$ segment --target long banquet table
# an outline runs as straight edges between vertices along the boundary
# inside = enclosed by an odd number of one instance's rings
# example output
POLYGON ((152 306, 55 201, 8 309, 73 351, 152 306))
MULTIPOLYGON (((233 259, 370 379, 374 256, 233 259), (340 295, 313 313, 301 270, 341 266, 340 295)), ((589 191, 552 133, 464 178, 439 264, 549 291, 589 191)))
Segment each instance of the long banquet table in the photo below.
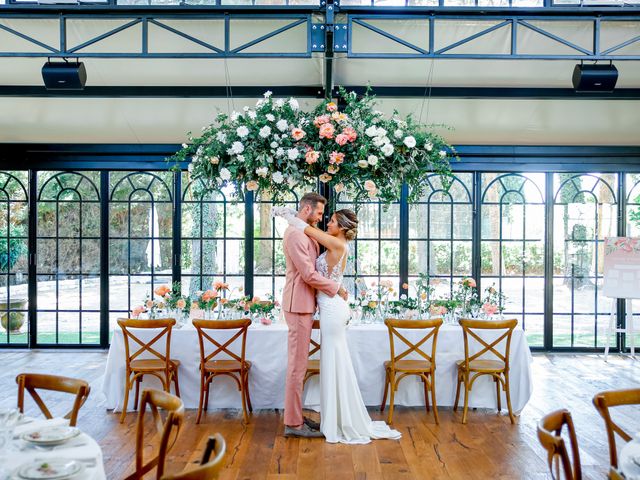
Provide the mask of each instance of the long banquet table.
MULTIPOLYGON (((284 391, 287 356, 287 324, 278 323, 268 326, 254 324, 247 330, 246 359, 253 362, 248 380, 253 408, 282 408, 284 404, 284 391)), ((382 324, 349 325, 347 337, 354 366, 365 403, 373 406, 381 403, 384 384, 383 362, 389 359, 390 353, 387 327, 382 324)), ((437 342, 436 365, 436 393, 438 406, 452 406, 455 398, 456 380, 456 361, 464 358, 463 333, 459 325, 442 325, 437 342)), ((186 408, 197 408, 199 396, 199 349, 197 332, 191 324, 172 331, 171 346, 171 357, 180 361, 179 378, 181 394, 186 408)), ((510 378, 512 405, 515 412, 521 412, 532 394, 531 355, 523 330, 517 327, 513 333, 510 358, 511 366, 510 378)), ((116 327, 109 352, 102 389, 107 399, 107 407, 121 412, 123 406, 125 370, 125 354, 122 331, 116 327)), ((212 382, 209 408, 240 408, 241 402, 237 386, 230 378, 218 377, 212 382)), ((413 406, 424 405, 424 390, 417 376, 402 379, 396 395, 396 405, 413 406)), ((475 381, 470 399, 470 407, 496 408, 495 384, 486 376, 475 381)), ((304 402, 306 407, 317 409, 319 405, 319 384, 317 375, 309 380, 305 388, 304 402)), ((143 387, 160 388, 160 382, 148 374, 142 383, 143 387)), ((410 340, 420 339, 424 334, 414 330, 404 330, 403 334, 410 340)), ((486 331, 481 335, 486 341, 497 338, 503 331, 486 331)), ((157 332, 137 330, 141 339, 151 340, 157 332)), ((213 335, 218 341, 230 338, 231 332, 218 331, 213 335)), ((133 395, 130 395, 128 409, 133 406, 133 395)), ((162 350, 163 346, 156 343, 155 348, 162 350)), ((402 348, 399 340, 395 349, 402 348)), ((314 336, 318 336, 320 332, 314 331, 314 336)))

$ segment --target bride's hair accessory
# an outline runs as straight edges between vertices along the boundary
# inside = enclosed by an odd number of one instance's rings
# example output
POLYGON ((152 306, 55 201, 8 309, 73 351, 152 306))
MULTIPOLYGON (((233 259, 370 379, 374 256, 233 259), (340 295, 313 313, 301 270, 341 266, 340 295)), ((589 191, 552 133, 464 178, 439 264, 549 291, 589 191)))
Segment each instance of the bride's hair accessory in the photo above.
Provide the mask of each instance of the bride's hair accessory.
POLYGON ((359 221, 356 214, 352 210, 346 209, 342 209, 335 212, 334 214, 339 227, 343 229, 345 234, 345 238, 350 241, 356 238, 357 234, 357 229, 359 221))

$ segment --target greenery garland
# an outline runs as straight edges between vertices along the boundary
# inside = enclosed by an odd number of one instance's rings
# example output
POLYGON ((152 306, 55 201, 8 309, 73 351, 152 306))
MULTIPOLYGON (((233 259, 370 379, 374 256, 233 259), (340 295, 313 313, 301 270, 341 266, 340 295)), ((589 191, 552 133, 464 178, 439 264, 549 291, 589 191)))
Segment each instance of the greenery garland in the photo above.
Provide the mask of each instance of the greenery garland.
POLYGON ((219 113, 214 122, 202 129, 202 134, 196 138, 189 133, 189 143, 168 160, 178 163, 190 160, 189 171, 193 179, 202 178, 209 189, 219 189, 233 184, 236 196, 241 197, 243 190, 267 192, 275 203, 282 203, 290 188, 307 185, 313 186, 318 179, 332 187, 336 193, 345 192, 354 200, 377 199, 386 204, 399 200, 402 183, 409 184, 409 202, 419 199, 424 191, 423 177, 432 171, 441 177, 443 186, 447 189, 451 182, 450 158, 457 158, 455 151, 442 137, 429 131, 426 126, 416 123, 412 116, 401 117, 396 110, 390 118, 375 109, 376 101, 369 88, 362 97, 340 88, 339 93, 346 108, 339 112, 337 104, 326 99, 312 112, 303 112, 295 98, 273 100, 270 92, 266 92, 253 109, 247 107, 230 115, 219 113))

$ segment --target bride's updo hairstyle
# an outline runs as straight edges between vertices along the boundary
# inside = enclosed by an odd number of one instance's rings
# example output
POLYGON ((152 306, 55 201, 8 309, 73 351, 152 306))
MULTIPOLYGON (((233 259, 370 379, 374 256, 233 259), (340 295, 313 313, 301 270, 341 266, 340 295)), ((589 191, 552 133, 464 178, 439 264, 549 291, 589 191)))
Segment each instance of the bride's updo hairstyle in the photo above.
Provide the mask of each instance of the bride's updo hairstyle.
POLYGON ((334 214, 339 227, 343 229, 347 240, 350 241, 356 238, 357 234, 358 219, 356 215, 352 210, 346 209, 342 209, 335 212, 334 214))

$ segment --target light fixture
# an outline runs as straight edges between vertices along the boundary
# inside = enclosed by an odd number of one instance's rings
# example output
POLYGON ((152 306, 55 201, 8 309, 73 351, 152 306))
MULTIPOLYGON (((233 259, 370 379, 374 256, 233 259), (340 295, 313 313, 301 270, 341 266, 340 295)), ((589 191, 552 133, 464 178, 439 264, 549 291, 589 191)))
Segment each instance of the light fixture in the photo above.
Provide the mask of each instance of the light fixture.
POLYGON ((62 62, 53 62, 49 59, 42 68, 42 75, 46 90, 80 90, 84 89, 87 77, 86 70, 84 64, 76 59, 74 62, 70 62, 66 59, 62 62))
POLYGON ((577 92, 613 92, 618 78, 618 71, 611 61, 608 65, 604 64, 585 64, 581 63, 575 66, 573 73, 572 80, 574 88, 577 92))

